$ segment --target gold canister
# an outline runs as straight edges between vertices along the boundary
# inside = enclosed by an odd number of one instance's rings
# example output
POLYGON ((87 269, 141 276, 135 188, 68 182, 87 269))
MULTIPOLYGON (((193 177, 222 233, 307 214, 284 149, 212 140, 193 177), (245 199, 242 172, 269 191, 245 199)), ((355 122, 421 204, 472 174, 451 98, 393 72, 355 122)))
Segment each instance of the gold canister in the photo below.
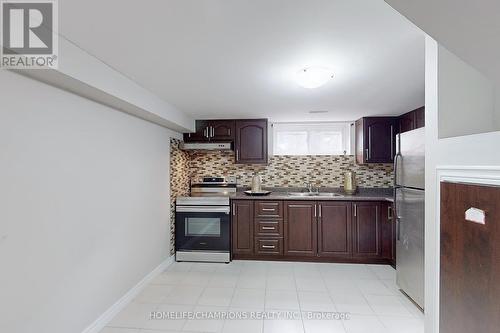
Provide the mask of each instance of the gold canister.
POLYGON ((356 179, 356 175, 354 171, 349 171, 344 172, 344 192, 349 195, 352 195, 356 193, 357 188, 356 179))

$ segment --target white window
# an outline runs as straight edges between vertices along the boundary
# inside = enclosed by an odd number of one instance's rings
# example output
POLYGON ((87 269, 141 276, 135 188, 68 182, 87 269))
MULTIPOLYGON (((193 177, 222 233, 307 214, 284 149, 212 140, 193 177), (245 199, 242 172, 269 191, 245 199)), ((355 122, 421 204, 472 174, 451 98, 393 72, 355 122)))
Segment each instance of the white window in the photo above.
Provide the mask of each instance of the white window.
POLYGON ((351 123, 326 123, 273 123, 273 151, 274 155, 337 155, 350 154, 351 148, 351 123))

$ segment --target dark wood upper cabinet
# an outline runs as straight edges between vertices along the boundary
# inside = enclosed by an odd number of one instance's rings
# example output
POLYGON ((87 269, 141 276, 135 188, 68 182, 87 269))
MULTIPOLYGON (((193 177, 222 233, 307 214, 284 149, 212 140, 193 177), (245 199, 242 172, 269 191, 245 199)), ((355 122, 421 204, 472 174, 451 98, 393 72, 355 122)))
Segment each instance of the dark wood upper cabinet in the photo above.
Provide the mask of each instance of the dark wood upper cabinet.
POLYGON ((234 254, 254 254, 254 203, 250 200, 234 200, 232 203, 232 249, 234 254))
POLYGON ((399 117, 399 129, 400 133, 402 133, 423 127, 425 126, 425 107, 421 107, 412 111, 411 111, 404 114, 399 117))
POLYGON ((209 126, 211 129, 211 136, 210 140, 213 141, 223 142, 224 141, 233 141, 235 133, 235 120, 214 120, 210 122, 209 126))
POLYGON ((185 133, 183 136, 185 142, 225 142, 234 140, 234 134, 235 130, 234 126, 235 122, 234 120, 197 120, 195 125, 196 129, 196 133, 185 133))
POLYGON ((254 119, 252 120, 236 120, 235 127, 235 161, 239 164, 267 164, 268 160, 268 123, 267 119, 254 119))
POLYGON ((317 207, 316 202, 300 201, 289 201, 284 203, 284 229, 285 249, 284 254, 294 256, 316 256, 317 252, 317 227, 316 223, 317 217, 317 207))
POLYGON ((353 205, 353 250, 353 255, 363 257, 377 257, 381 256, 381 237, 380 214, 381 204, 378 202, 355 202, 353 205))
POLYGON ((395 137, 397 133, 398 126, 397 117, 366 117, 356 121, 356 159, 359 164, 370 163, 393 163, 396 149, 395 141, 395 137))
POLYGON ((330 201, 318 202, 318 256, 327 258, 342 257, 348 257, 352 255, 352 240, 351 213, 351 202, 330 201))
POLYGON ((400 133, 403 133, 415 129, 415 123, 416 119, 415 118, 415 114, 412 112, 410 112, 400 116, 399 121, 399 129, 400 133))
POLYGON ((209 140, 208 131, 209 121, 205 120, 196 120, 195 127, 195 132, 193 133, 185 133, 183 134, 183 138, 185 142, 208 142, 209 140))
POLYGON ((415 129, 425 127, 425 107, 421 107, 421 108, 414 110, 415 116, 415 129))

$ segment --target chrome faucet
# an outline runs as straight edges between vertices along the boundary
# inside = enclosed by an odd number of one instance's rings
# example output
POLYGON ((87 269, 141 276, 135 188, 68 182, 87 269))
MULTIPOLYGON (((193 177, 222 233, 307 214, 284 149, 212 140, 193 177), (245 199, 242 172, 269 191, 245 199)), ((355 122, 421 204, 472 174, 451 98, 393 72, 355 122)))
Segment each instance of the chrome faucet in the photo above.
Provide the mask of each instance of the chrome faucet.
POLYGON ((309 193, 313 193, 315 192, 314 189, 315 191, 313 184, 311 183, 306 183, 305 186, 309 193))

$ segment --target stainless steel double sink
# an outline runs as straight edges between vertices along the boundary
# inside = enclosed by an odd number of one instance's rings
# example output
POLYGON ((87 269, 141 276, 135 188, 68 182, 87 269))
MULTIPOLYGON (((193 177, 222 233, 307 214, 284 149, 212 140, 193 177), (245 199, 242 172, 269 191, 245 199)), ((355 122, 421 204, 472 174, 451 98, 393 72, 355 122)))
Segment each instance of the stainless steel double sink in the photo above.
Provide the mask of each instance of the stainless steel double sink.
POLYGON ((332 192, 288 192, 287 195, 291 197, 344 197, 344 195, 338 193, 332 192))

